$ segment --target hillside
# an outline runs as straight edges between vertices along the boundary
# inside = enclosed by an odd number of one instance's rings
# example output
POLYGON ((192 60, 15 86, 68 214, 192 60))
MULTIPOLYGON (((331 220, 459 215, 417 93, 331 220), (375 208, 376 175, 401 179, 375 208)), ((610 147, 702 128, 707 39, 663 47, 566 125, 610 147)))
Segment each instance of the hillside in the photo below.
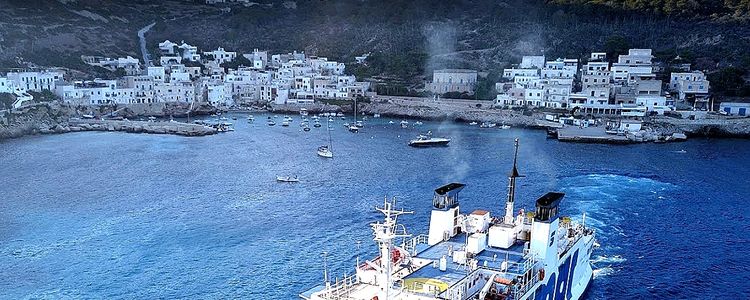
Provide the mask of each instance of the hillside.
POLYGON ((257 1, 250 7, 239 5, 206 5, 199 1, 136 1, 114 0, 105 5, 93 0, 39 1, 1 0, 0 9, 0 67, 24 66, 29 62, 45 66, 61 65, 90 73, 94 71, 80 62, 79 55, 140 56, 136 31, 153 22, 157 23, 146 36, 151 50, 163 39, 184 40, 205 50, 219 47, 244 52, 257 48, 278 52, 300 50, 349 62, 357 55, 373 51, 368 67, 349 68, 361 76, 387 76, 418 85, 434 68, 467 67, 489 72, 495 78, 499 69, 517 61, 523 55, 544 53, 549 57, 585 57, 589 52, 603 50, 615 54, 629 47, 652 47, 660 60, 668 61, 679 55, 700 69, 715 70, 731 66, 736 67, 731 76, 743 76, 750 67, 750 26, 745 20, 744 0, 716 1, 636 1, 530 0, 426 1, 361 0, 357 1, 257 1), (635 4, 667 2, 696 4, 700 10, 665 11, 664 6, 635 4), (703 3, 721 2, 720 7, 707 6, 703 3))

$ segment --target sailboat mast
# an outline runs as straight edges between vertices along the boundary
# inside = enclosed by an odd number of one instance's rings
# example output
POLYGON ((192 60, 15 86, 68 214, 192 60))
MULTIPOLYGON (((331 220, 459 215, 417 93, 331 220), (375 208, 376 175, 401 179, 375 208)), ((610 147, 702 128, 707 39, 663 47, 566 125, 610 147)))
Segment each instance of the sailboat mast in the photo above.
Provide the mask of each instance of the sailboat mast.
POLYGON ((327 126, 326 130, 328 131, 329 139, 329 143, 328 147, 329 151, 332 151, 331 131, 330 123, 330 119, 329 118, 327 122, 327 126))
POLYGON ((519 144, 519 140, 515 138, 515 145, 513 167, 509 176, 509 182, 507 198, 506 203, 506 208, 505 215, 503 220, 505 224, 513 224, 513 215, 515 195, 516 183, 516 178, 521 177, 518 172, 517 167, 517 161, 519 144))

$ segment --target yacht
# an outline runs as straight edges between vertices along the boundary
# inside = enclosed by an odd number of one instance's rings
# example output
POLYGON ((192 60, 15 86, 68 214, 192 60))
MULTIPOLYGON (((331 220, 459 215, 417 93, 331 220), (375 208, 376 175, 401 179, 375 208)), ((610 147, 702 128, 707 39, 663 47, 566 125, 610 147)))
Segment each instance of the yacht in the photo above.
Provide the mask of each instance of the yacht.
POLYGON ((432 132, 428 130, 427 134, 423 135, 421 134, 417 136, 417 138, 409 141, 408 145, 414 147, 428 147, 443 146, 447 146, 451 140, 449 138, 437 137, 432 137, 432 132))

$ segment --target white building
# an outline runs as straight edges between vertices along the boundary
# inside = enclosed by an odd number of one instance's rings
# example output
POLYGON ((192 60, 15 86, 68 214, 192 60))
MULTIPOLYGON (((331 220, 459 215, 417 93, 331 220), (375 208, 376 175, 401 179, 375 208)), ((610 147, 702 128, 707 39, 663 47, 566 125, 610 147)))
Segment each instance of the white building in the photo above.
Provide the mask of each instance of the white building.
POLYGON ((258 49, 254 49, 253 53, 245 54, 243 56, 252 62, 252 68, 257 69, 263 69, 268 66, 268 52, 266 51, 259 51, 258 49))
POLYGON ((213 51, 205 52, 203 54, 208 57, 209 60, 214 61, 219 64, 219 65, 224 63, 233 61, 237 56, 237 52, 232 52, 226 51, 221 47, 217 48, 219 49, 213 51))
POLYGON ((0 77, 0 93, 12 93, 15 89, 11 81, 8 80, 7 77, 0 77))
POLYGON ((433 74, 433 81, 428 84, 428 88, 432 93, 441 94, 451 92, 456 92, 473 94, 477 79, 477 71, 464 69, 444 69, 440 70, 435 70, 433 74))
POLYGON ((46 71, 32 72, 11 72, 6 74, 7 80, 11 82, 15 86, 23 90, 28 91, 40 92, 44 90, 54 91, 58 82, 62 82, 64 73, 62 71, 50 70, 44 70, 46 71))
POLYGON ((677 93, 677 99, 682 102, 688 101, 693 102, 695 106, 707 107, 707 105, 709 94, 710 84, 703 72, 697 71, 682 73, 671 73, 669 87, 671 91, 677 93))
POLYGON ((720 102, 720 111, 724 112, 731 115, 746 116, 750 116, 750 103, 734 102, 720 102))
POLYGON ((529 78, 539 78, 540 74, 540 70, 538 69, 521 69, 511 68, 509 69, 504 69, 503 72, 503 78, 510 80, 513 80, 518 76, 529 78))
POLYGON ((618 62, 613 64, 611 69, 612 71, 613 80, 617 83, 626 82, 632 74, 652 74, 653 72, 651 49, 630 49, 628 55, 620 55, 618 58, 618 62))
POLYGON ((164 55, 172 55, 176 54, 176 50, 175 50, 178 45, 168 40, 163 41, 165 42, 160 42, 158 46, 163 56, 164 55))
POLYGON ((195 62, 199 62, 201 60, 201 56, 198 51, 198 47, 194 46, 188 44, 183 41, 181 45, 179 46, 178 47, 182 53, 181 54, 182 59, 189 61, 195 62))
POLYGON ((164 67, 160 67, 158 66, 156 67, 148 67, 147 71, 147 75, 152 77, 153 82, 160 82, 162 83, 167 81, 166 71, 164 67))
POLYGON ((530 68, 542 69, 544 66, 546 61, 545 56, 523 56, 519 68, 524 69, 532 69, 530 68))
POLYGON ((558 59, 554 61, 547 61, 541 71, 541 78, 573 78, 577 75, 578 69, 578 59, 558 59))
POLYGON ((62 85, 58 86, 55 92, 63 101, 78 104, 127 104, 134 103, 135 96, 135 90, 131 88, 119 88, 116 80, 103 80, 97 79, 92 81, 79 81, 75 82, 71 85, 62 85))

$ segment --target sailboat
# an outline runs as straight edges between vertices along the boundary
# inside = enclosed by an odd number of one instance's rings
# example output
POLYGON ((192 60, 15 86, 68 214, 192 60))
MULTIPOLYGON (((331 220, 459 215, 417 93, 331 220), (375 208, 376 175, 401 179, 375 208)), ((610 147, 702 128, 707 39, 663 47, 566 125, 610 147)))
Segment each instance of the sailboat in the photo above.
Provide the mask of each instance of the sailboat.
POLYGON ((363 126, 361 122, 361 120, 358 124, 357 117, 357 101, 355 97, 354 102, 354 123, 349 125, 348 128, 349 131, 353 133, 357 133, 360 127, 361 128, 363 126), (359 125, 361 126, 356 126, 359 125))
MULTIPOLYGON (((328 145, 324 145, 319 147, 317 151, 318 156, 320 156, 326 158, 331 158, 333 157, 332 148, 331 138, 331 134, 330 130, 327 130, 329 135, 328 140, 328 145)), ((330 123, 329 121, 328 127, 330 128, 330 123)))

